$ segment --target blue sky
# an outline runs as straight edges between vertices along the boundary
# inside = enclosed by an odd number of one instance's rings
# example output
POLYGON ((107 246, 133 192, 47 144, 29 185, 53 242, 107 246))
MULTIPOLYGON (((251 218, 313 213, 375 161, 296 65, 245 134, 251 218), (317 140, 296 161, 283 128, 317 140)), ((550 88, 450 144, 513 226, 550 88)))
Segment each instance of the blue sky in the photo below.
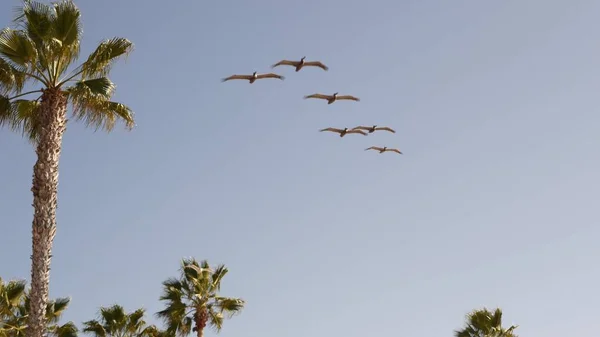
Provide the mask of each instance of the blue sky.
MULTIPOLYGON (((450 336, 471 308, 502 306, 507 324, 518 323, 520 336, 593 336, 598 329, 599 240, 599 174, 600 45, 598 41, 600 2, 592 0, 466 1, 418 0, 197 1, 79 1, 84 20, 84 56, 103 38, 122 35, 136 43, 135 53, 115 67, 111 78, 119 85, 116 98, 135 109, 138 127, 130 133, 119 127, 108 135, 71 122, 65 135, 60 175, 58 227, 51 273, 51 296, 72 296, 72 305, 65 318, 79 322, 95 317, 99 306, 120 303, 130 311, 144 305, 151 314, 162 308, 158 300, 161 281, 176 274, 181 256, 190 256, 228 265, 230 272, 223 285, 223 294, 242 297, 249 302, 243 314, 227 323, 222 336, 304 337, 309 336, 450 336), (266 70, 280 58, 296 59, 306 56, 329 64, 330 71, 278 69, 288 78, 255 83, 219 82, 223 76, 266 70), (319 128, 353 126, 360 124, 392 125, 398 133, 343 137, 318 132, 319 128), (361 103, 302 100, 307 93, 337 91, 360 96, 361 103), (398 146, 405 155, 363 152, 370 145, 398 146)), ((31 182, 34 149, 17 135, 0 129, 1 232, 6 233, 0 246, 0 277, 28 279, 30 266, 31 182)), ((0 3, 0 22, 7 25, 15 0, 0 3)))

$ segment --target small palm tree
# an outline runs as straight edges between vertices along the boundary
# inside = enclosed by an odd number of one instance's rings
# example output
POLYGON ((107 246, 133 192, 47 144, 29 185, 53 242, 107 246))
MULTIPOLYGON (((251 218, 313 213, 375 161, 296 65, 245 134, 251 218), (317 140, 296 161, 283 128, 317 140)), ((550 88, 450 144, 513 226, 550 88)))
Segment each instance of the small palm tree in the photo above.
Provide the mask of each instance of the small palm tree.
POLYGON ((126 106, 111 100, 115 87, 107 76, 114 61, 130 52, 134 46, 125 38, 114 38, 103 41, 79 66, 73 66, 79 55, 82 34, 80 12, 72 0, 63 0, 50 4, 25 0, 15 19, 15 27, 0 30, 0 125, 22 132, 35 144, 37 157, 34 167, 32 187, 34 213, 32 227, 31 307, 29 319, 30 337, 42 337, 45 330, 45 312, 49 290, 49 275, 52 245, 56 230, 56 218, 59 158, 61 151, 63 134, 66 127, 69 102, 74 119, 83 121, 86 125, 111 131, 117 120, 122 120, 130 128, 134 126, 133 112, 126 106), (36 95, 29 99, 25 98, 31 95, 36 95))
MULTIPOLYGON (((0 337, 25 337, 26 333, 29 304, 29 297, 25 289, 25 281, 10 281, 4 284, 0 278, 0 337)), ((70 298, 60 298, 48 301, 46 309, 46 320, 47 326, 46 331, 50 336, 59 337, 76 337, 78 330, 73 322, 69 322, 60 326, 58 323, 62 315, 67 308, 70 302, 70 298)))
POLYGON ((454 332, 455 337, 518 337, 513 331, 519 326, 513 325, 506 329, 502 327, 502 312, 499 307, 492 312, 485 308, 471 312, 467 315, 465 328, 454 332))
POLYGON ((168 332, 183 337, 189 335, 192 331, 197 333, 197 337, 203 337, 205 327, 209 325, 219 332, 223 324, 225 315, 229 318, 243 309, 245 303, 243 299, 223 297, 218 294, 223 277, 227 274, 228 270, 224 265, 219 265, 212 270, 207 261, 197 262, 194 258, 182 259, 181 274, 179 278, 170 278, 163 282, 163 293, 159 300, 165 301, 166 308, 156 314, 166 323, 168 332))
POLYGON ((118 305, 114 305, 109 307, 100 307, 100 320, 92 320, 84 322, 82 331, 96 337, 159 337, 161 331, 152 325, 148 326, 144 320, 145 310, 139 309, 127 314, 122 306, 118 305))

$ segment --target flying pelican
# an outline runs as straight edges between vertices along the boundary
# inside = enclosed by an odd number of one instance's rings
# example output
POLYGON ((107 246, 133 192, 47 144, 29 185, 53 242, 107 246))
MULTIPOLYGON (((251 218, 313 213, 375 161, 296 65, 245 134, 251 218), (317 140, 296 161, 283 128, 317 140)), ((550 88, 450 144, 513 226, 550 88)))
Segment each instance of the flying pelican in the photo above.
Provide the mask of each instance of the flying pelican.
POLYGON ((395 152, 399 154, 402 154, 402 152, 397 149, 393 149, 385 147, 379 147, 373 146, 366 149, 365 150, 365 151, 370 150, 375 150, 379 151, 380 154, 386 152, 395 152))
POLYGON ((388 131, 392 133, 396 133, 394 132, 396 131, 388 127, 379 127, 376 125, 371 126, 373 127, 365 126, 359 126, 352 129, 358 129, 368 131, 369 133, 373 133, 374 131, 385 130, 383 131, 388 131))
POLYGON ((317 93, 315 94, 309 95, 304 97, 304 99, 312 98, 323 99, 328 101, 328 104, 331 104, 338 100, 347 100, 360 101, 360 99, 356 97, 350 95, 346 95, 338 96, 337 92, 332 95, 326 95, 317 93))
POLYGON ((256 81, 256 80, 270 78, 274 78, 282 80, 286 77, 273 73, 257 74, 257 72, 255 72, 251 75, 233 75, 226 78, 222 79, 222 83, 231 80, 248 80, 250 85, 256 81))
POLYGON ((329 127, 321 130, 319 131, 322 132, 327 131, 339 133, 340 135, 340 137, 344 137, 347 134, 354 134, 352 133, 361 134, 367 137, 367 133, 363 132, 365 131, 357 130, 350 130, 347 128, 341 129, 329 127))
POLYGON ((270 67, 274 68, 281 65, 286 65, 295 67, 296 72, 300 71, 303 67, 307 67, 311 66, 318 67, 326 71, 328 70, 328 67, 321 62, 319 61, 305 61, 306 56, 304 56, 298 61, 286 60, 284 59, 273 65, 270 67))

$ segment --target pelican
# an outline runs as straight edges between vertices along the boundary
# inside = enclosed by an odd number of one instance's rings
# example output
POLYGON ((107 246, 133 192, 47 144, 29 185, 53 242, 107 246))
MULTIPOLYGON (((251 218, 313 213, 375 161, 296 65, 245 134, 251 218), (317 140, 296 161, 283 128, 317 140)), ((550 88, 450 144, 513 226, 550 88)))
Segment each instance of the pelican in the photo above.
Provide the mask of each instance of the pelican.
POLYGON ((390 148, 384 147, 379 147, 373 146, 366 149, 365 150, 365 151, 370 150, 375 150, 379 151, 380 154, 386 152, 395 152, 399 154, 402 154, 402 152, 397 149, 390 148))
POLYGON ((298 61, 286 60, 282 60, 275 64, 270 67, 274 68, 281 65, 286 65, 295 67, 296 72, 300 71, 303 67, 314 66, 314 67, 318 67, 326 71, 328 70, 328 67, 321 62, 319 61, 305 61, 306 56, 304 56, 298 61))
POLYGON ((347 100, 360 101, 360 99, 356 97, 350 95, 346 95, 338 96, 337 92, 332 95, 326 95, 317 93, 315 94, 309 95, 304 97, 304 99, 312 98, 323 99, 328 101, 328 104, 331 104, 338 100, 347 100))
POLYGON ((352 129, 356 129, 368 131, 370 133, 374 133, 372 132, 382 130, 384 131, 388 131, 392 133, 396 133, 394 132, 396 131, 388 127, 379 127, 376 125, 371 126, 373 127, 365 126, 358 126, 352 129))
POLYGON ((231 80, 248 80, 250 84, 254 83, 256 80, 268 78, 274 78, 282 80, 286 77, 273 73, 257 74, 256 70, 252 75, 233 75, 226 78, 222 79, 222 83, 231 80))
POLYGON ((368 134, 363 131, 359 130, 350 130, 347 128, 341 129, 329 127, 318 131, 322 132, 327 131, 339 133, 340 135, 340 137, 344 137, 347 134, 353 134, 351 133, 361 134, 365 136, 368 134))

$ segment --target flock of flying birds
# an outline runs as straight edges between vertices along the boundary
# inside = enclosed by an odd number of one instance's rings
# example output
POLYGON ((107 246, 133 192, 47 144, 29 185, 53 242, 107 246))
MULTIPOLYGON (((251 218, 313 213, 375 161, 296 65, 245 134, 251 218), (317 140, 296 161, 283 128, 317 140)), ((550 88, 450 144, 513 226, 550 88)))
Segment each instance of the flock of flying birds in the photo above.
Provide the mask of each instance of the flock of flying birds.
MULTIPOLYGON (((325 131, 338 133, 341 138, 348 134, 360 134, 365 136, 376 131, 387 131, 395 134, 395 130, 388 127, 382 127, 374 125, 372 126, 358 126, 351 129, 347 128, 340 129, 340 128, 329 127, 318 131, 323 132, 325 131)), ((318 67, 326 71, 329 69, 326 65, 319 61, 305 61, 305 56, 298 61, 282 60, 270 67, 273 68, 280 66, 290 66, 295 67, 296 73, 305 67, 318 67)), ((255 71, 252 75, 233 75, 223 79, 222 82, 233 80, 247 80, 251 84, 260 79, 274 79, 285 80, 284 76, 274 73, 267 73, 259 74, 255 71)), ((304 100, 312 98, 326 100, 329 105, 340 100, 360 101, 360 98, 350 95, 339 95, 337 91, 331 95, 317 93, 310 95, 304 96, 304 100)), ((402 154, 400 150, 393 148, 372 146, 364 150, 372 150, 379 151, 380 154, 386 152, 394 152, 402 154)))

